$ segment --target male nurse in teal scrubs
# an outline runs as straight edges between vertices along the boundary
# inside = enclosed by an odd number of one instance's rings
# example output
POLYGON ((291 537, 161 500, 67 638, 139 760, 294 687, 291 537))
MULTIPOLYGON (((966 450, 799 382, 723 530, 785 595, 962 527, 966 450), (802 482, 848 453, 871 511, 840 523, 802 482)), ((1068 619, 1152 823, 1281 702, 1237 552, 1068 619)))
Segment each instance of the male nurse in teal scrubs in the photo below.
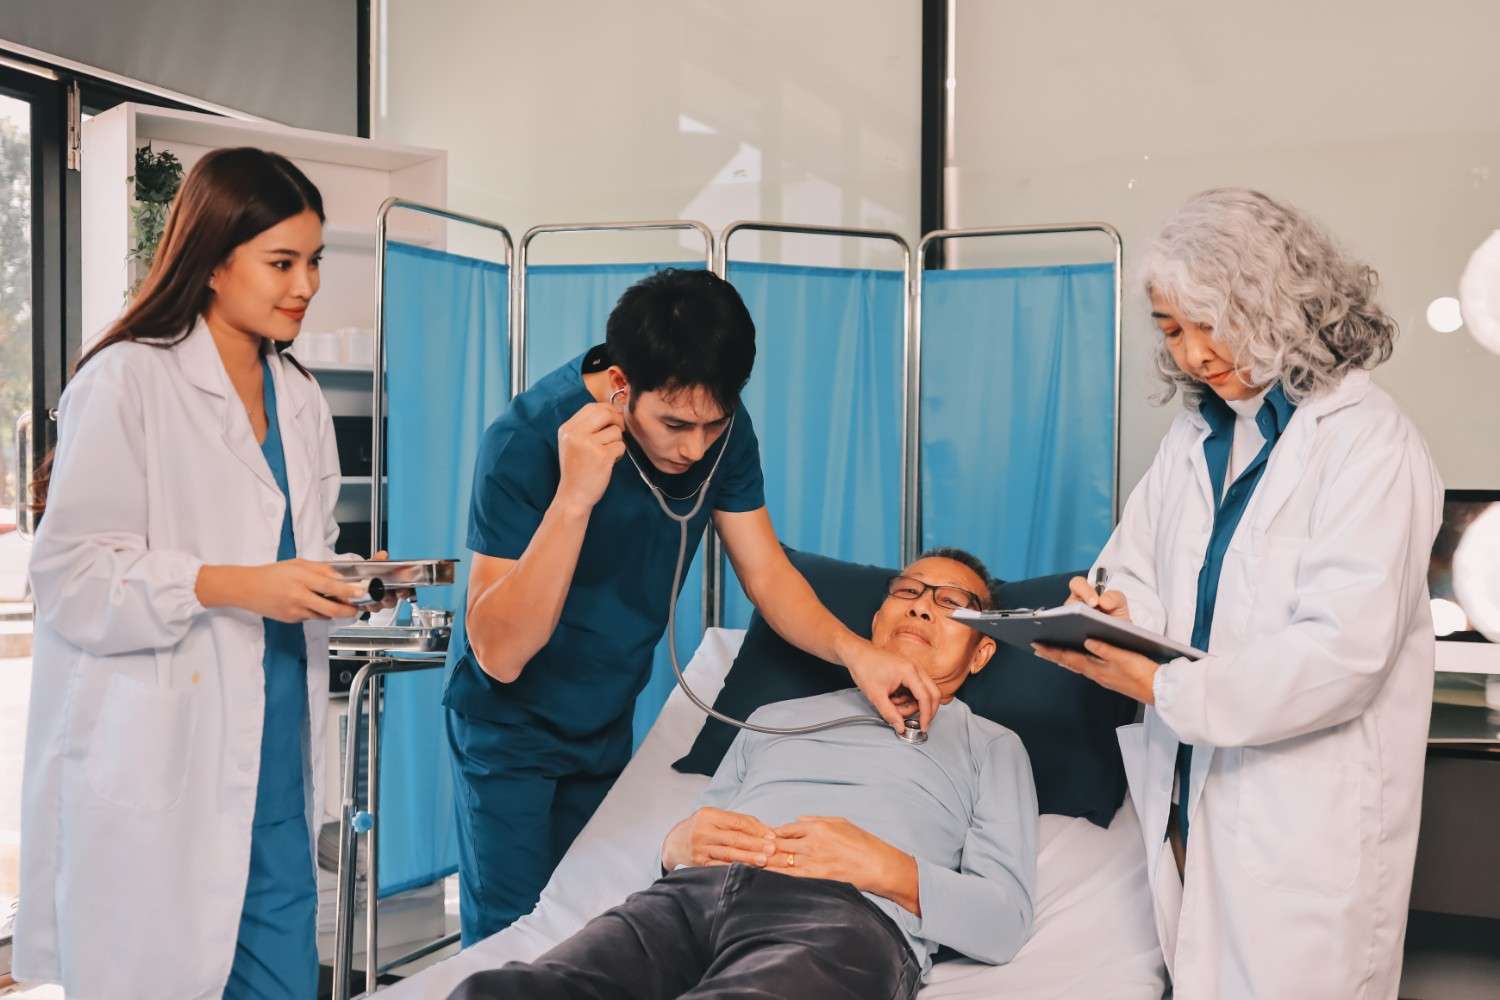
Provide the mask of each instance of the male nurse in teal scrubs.
POLYGON ((701 489, 709 493, 688 529, 690 561, 710 515, 747 595, 773 629, 795 645, 846 670, 880 715, 898 731, 914 710, 925 729, 939 701, 935 684, 912 663, 852 633, 822 606, 779 544, 764 502, 759 450, 751 419, 739 399, 755 357, 754 324, 734 287, 709 272, 667 269, 627 289, 608 319, 605 342, 541 378, 488 427, 477 458, 468 539, 472 552, 464 645, 447 682, 444 700, 456 782, 464 946, 497 932, 532 909, 552 871, 630 758, 634 699, 648 680, 655 648, 665 629, 680 526, 665 516, 641 477, 648 476, 678 515, 691 512, 701 489))

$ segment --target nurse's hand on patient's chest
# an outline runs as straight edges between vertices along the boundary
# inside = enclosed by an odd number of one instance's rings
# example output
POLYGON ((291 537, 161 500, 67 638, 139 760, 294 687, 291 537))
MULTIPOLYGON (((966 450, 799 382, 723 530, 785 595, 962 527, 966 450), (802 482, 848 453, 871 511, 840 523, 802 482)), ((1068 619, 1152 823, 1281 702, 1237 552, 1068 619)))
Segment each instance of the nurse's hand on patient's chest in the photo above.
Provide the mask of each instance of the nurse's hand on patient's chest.
POLYGON ((844 654, 844 662, 856 685, 875 709, 898 734, 902 732, 906 716, 911 715, 913 699, 922 730, 926 731, 940 705, 941 695, 936 684, 923 670, 900 655, 862 640, 858 646, 844 654))
POLYGON ((560 475, 557 500, 572 506, 575 513, 591 511, 603 495, 610 481, 615 463, 626 454, 623 438, 623 416, 608 405, 596 402, 586 405, 560 426, 558 432, 560 475))
POLYGON ((668 871, 682 864, 696 867, 740 863, 764 867, 774 850, 774 835, 772 829, 754 816, 710 807, 702 807, 675 827, 668 835, 663 845, 662 866, 668 871))

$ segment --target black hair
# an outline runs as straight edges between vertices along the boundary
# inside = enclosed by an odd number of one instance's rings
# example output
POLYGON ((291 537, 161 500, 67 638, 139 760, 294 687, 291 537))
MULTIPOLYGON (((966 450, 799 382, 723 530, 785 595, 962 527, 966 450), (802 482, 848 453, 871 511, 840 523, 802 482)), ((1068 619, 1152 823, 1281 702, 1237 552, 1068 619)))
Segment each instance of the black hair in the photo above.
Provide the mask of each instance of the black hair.
POLYGON ((748 311, 733 285, 707 271, 669 268, 656 272, 627 289, 609 315, 606 330, 606 343, 611 361, 623 370, 635 396, 659 389, 674 391, 702 386, 727 415, 736 409, 741 391, 750 376, 755 356, 755 327, 748 311))
POLYGON ((983 583, 985 592, 978 595, 981 600, 981 610, 990 610, 994 605, 994 594, 1001 581, 992 577, 981 559, 968 551, 954 547, 936 547, 927 550, 920 555, 918 559, 939 558, 949 560, 964 566, 978 576, 983 583))

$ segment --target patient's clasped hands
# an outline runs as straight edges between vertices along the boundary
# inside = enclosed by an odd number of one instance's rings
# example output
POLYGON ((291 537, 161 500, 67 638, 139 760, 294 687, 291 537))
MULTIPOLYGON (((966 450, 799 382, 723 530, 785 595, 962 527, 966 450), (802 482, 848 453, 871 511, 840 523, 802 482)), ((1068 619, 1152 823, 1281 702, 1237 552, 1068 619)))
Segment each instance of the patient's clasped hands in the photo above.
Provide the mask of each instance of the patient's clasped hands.
POLYGON ((697 867, 740 863, 773 870, 789 875, 846 882, 860 890, 888 898, 920 917, 916 858, 840 817, 802 816, 796 821, 773 828, 751 815, 703 806, 679 824, 668 835, 663 845, 662 866, 669 871, 681 865, 697 867))
POLYGON ((737 863, 765 867, 775 851, 776 835, 772 828, 750 815, 703 806, 674 827, 663 844, 662 867, 668 871, 683 865, 696 867, 737 863))

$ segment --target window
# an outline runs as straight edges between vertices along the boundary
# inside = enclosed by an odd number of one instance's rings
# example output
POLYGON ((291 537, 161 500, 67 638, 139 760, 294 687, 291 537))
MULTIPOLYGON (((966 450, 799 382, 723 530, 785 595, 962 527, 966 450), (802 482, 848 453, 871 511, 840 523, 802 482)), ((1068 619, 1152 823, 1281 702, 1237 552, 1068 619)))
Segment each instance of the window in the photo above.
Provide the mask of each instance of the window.
POLYGON ((31 673, 32 608, 27 580, 30 517, 25 512, 26 487, 36 463, 55 442, 51 414, 60 397, 66 374, 80 343, 80 207, 78 162, 71 154, 82 120, 125 101, 170 105, 154 96, 47 67, 35 66, 0 52, 0 978, 8 971, 8 949, 17 891, 20 844, 20 787, 31 673))

